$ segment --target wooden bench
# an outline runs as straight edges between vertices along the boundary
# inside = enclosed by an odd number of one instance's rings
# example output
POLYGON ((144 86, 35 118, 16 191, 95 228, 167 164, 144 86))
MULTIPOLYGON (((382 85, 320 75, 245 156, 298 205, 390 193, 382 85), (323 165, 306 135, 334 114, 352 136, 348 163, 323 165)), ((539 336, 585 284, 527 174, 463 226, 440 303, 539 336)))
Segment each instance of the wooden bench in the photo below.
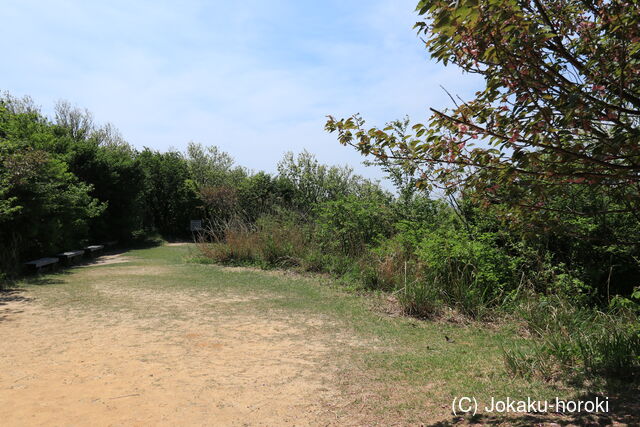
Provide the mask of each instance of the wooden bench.
POLYGON ((28 268, 33 270, 37 272, 41 272, 43 268, 50 267, 54 267, 59 262, 58 258, 46 257, 24 263, 28 268))
POLYGON ((84 248, 84 254, 90 257, 92 257, 96 255, 101 251, 104 249, 104 245, 91 245, 84 248))
POLYGON ((78 261, 80 257, 84 254, 84 250, 77 250, 75 251, 69 251, 57 254, 56 256, 63 262, 67 265, 70 265, 78 261))

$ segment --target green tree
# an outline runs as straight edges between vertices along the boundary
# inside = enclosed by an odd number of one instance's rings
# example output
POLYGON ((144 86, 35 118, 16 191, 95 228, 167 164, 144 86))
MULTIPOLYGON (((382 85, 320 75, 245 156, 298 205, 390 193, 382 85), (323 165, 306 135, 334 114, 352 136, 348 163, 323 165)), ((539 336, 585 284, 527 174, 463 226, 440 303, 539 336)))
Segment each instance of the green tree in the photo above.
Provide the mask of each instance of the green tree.
POLYGON ((93 188, 92 195, 107 204, 104 214, 92 221, 92 236, 101 241, 114 240, 126 241, 131 238, 132 234, 142 228, 142 196, 144 181, 144 176, 134 150, 127 145, 102 145, 98 139, 92 137, 88 140, 82 141, 75 141, 69 149, 66 156, 71 170, 83 181, 92 184, 93 188))
POLYGON ((278 164, 279 177, 290 182, 293 189, 293 204, 295 208, 305 213, 309 213, 317 204, 331 200, 336 200, 348 195, 353 195, 361 197, 380 196, 390 196, 376 184, 358 175, 354 174, 352 169, 346 166, 329 166, 321 164, 316 157, 305 150, 296 156, 290 152, 286 153, 283 158, 278 164))
POLYGON ((190 173, 198 188, 213 187, 223 185, 236 185, 246 174, 242 168, 234 167, 234 159, 227 153, 214 146, 205 147, 200 143, 190 142, 187 148, 186 157, 189 167, 190 173))
POLYGON ((181 153, 173 151, 162 153, 145 148, 138 156, 140 167, 144 175, 144 189, 143 193, 144 215, 144 224, 146 229, 154 229, 165 235, 176 236, 183 236, 188 234, 190 219, 201 217, 197 209, 199 203, 195 186, 191 177, 187 161, 181 153))
POLYGON ((289 181, 277 177, 273 177, 265 172, 260 172, 247 177, 240 185, 238 193, 239 197, 240 208, 246 220, 254 222, 262 215, 269 214, 278 207, 285 207, 289 204, 292 194, 292 190, 289 181))
POLYGON ((531 0, 423 0, 418 3, 418 13, 423 19, 416 27, 432 57, 445 64, 454 63, 466 72, 482 75, 487 85, 473 99, 459 102, 451 111, 435 111, 429 124, 416 124, 411 135, 395 135, 392 127, 367 129, 359 116, 338 120, 330 117, 325 128, 331 132, 337 131, 340 143, 352 145, 362 153, 382 159, 399 159, 418 167, 421 184, 440 186, 453 193, 463 188, 476 190, 473 194, 486 200, 499 200, 522 210, 554 211, 547 204, 569 186, 585 186, 596 192, 603 187, 622 203, 616 209, 637 213, 640 193, 640 6, 637 1, 531 0))
POLYGON ((56 152, 63 156, 68 164, 70 171, 83 181, 92 185, 92 195, 107 205, 103 214, 91 221, 91 236, 95 239, 101 241, 115 240, 126 241, 142 227, 142 215, 141 196, 143 188, 143 174, 136 159, 137 153, 122 137, 118 130, 110 124, 100 127, 95 124, 92 114, 87 110, 71 106, 70 102, 60 101, 55 106, 55 130, 58 136, 54 144, 48 144, 47 150, 56 152))
POLYGON ((0 102, 0 268, 6 271, 16 270, 20 261, 28 257, 37 257, 82 244, 88 240, 91 219, 103 214, 106 205, 91 195, 92 185, 81 181, 70 171, 64 155, 46 149, 59 146, 60 136, 53 125, 44 118, 28 99, 20 100, 5 96, 0 102))

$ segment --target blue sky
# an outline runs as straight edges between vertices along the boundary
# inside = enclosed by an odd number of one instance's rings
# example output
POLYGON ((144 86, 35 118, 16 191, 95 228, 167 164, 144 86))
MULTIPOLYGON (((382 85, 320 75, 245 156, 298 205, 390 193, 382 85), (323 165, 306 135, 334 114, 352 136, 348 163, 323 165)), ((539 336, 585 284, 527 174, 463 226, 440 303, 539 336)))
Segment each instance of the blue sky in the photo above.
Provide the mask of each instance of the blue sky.
POLYGON ((378 171, 359 165, 363 158, 351 149, 339 145, 333 136, 323 131, 326 114, 342 117, 359 112, 374 126, 408 115, 414 120, 426 120, 429 106, 442 107, 451 105, 440 85, 465 98, 479 88, 479 79, 430 60, 414 29, 416 0, 234 1, 52 1, 4 0, 2 8, 0 90, 7 90, 16 96, 29 95, 48 113, 59 98, 92 111, 97 122, 112 122, 135 147, 170 148, 184 149, 189 141, 218 146, 233 155, 238 163, 255 170, 272 171, 284 152, 308 150, 316 154, 321 161, 334 164, 349 164, 366 177, 381 177, 378 171))

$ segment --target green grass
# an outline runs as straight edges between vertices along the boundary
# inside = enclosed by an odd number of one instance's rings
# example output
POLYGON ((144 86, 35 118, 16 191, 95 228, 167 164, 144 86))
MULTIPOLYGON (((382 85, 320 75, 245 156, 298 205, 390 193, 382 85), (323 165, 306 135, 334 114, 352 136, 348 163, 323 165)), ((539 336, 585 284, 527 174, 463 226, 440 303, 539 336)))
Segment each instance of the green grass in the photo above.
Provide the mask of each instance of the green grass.
POLYGON ((384 414, 400 414, 408 422, 424 419, 425 414, 447 414, 454 396, 474 396, 480 401, 488 402, 492 398, 531 398, 538 399, 568 398, 580 394, 579 390, 533 380, 515 378, 507 373, 502 356, 502 348, 512 348, 523 342, 511 326, 489 326, 480 323, 460 324, 445 322, 422 321, 405 317, 392 317, 373 310, 370 297, 349 293, 330 283, 328 279, 306 277, 190 263, 186 260, 194 254, 194 248, 190 245, 173 247, 163 246, 126 252, 130 262, 84 268, 76 268, 23 281, 19 284, 43 304, 71 310, 89 310, 107 315, 114 311, 136 316, 174 319, 184 315, 184 309, 175 308, 172 301, 178 298, 192 298, 198 303, 194 308, 206 322, 207 315, 224 311, 232 314, 248 312, 261 316, 271 316, 296 322, 311 317, 327 320, 320 327, 326 337, 336 337, 334 356, 343 374, 341 386, 344 393, 356 390, 370 390, 374 397, 363 403, 371 410, 384 414), (215 298, 226 295, 248 295, 254 298, 223 306, 215 303, 215 298), (140 292, 160 297, 152 304, 135 296, 140 292), (346 336, 357 345, 343 345, 346 336), (105 287, 122 290, 122 292, 104 292, 105 287), (154 274, 144 274, 146 268, 154 274))

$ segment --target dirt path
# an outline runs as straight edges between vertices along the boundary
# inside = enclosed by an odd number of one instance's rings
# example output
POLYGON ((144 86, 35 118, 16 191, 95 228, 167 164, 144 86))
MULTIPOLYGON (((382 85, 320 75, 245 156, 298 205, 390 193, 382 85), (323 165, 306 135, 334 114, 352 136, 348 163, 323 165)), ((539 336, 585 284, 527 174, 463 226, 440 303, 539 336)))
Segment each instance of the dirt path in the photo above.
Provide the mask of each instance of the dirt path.
POLYGON ((637 425, 636 400, 611 418, 512 415, 462 419, 451 414, 449 403, 456 393, 474 393, 480 397, 520 395, 520 388, 531 396, 557 396, 556 391, 505 376, 495 349, 501 344, 501 337, 479 328, 390 317, 315 280, 274 272, 269 273, 185 263, 190 248, 181 244, 108 255, 92 263, 24 281, 24 289, 0 293, 0 426, 331 426, 375 426, 488 424, 509 425, 608 425, 617 422, 637 425), (445 337, 455 336, 455 344, 445 337))
MULTIPOLYGON (((326 341, 318 337, 316 319, 270 319, 255 313, 215 313, 203 318, 196 298, 172 299, 172 310, 181 310, 178 320, 150 316, 142 317, 123 311, 108 314, 76 309, 45 307, 28 292, 21 292, 0 302, 0 423, 4 426, 69 425, 307 425, 331 424, 337 422, 326 403, 334 400, 335 392, 331 387, 335 370, 326 361, 331 350, 326 341)), ((137 303, 155 305, 164 297, 156 293, 133 292, 137 303)), ((100 292, 120 296, 127 288, 101 285, 100 292)), ((221 307, 235 301, 226 295, 217 302, 221 307)), ((120 266, 109 266, 109 274, 117 274, 120 266)))

